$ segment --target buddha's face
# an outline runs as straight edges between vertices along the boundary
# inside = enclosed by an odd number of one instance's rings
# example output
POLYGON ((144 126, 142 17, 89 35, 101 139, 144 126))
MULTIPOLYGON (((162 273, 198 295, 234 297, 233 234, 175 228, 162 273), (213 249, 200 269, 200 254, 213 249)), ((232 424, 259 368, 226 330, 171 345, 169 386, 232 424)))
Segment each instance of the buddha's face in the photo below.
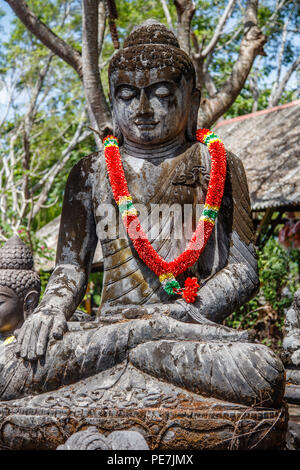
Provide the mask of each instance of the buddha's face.
POLYGON ((185 131, 191 108, 193 96, 192 90, 193 86, 192 80, 186 80, 184 76, 172 73, 168 70, 161 70, 152 69, 143 71, 138 70, 130 72, 122 71, 114 71, 110 79, 111 89, 111 98, 114 118, 125 139, 136 144, 148 146, 168 142, 185 131))
POLYGON ((0 333, 4 333, 12 331, 20 327, 24 320, 23 306, 23 302, 13 290, 7 287, 0 286, 0 333))

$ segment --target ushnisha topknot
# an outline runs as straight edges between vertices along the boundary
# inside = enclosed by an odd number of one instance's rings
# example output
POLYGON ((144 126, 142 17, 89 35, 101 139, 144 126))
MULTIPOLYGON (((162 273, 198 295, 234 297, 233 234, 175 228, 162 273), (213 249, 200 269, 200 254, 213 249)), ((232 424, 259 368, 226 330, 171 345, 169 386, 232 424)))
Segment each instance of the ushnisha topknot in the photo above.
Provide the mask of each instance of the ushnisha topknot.
POLYGON ((124 48, 131 47, 139 45, 154 44, 160 44, 167 45, 175 47, 180 48, 178 41, 175 35, 162 24, 157 21, 150 19, 135 27, 130 34, 124 41, 124 48))
POLYGON ((40 279, 38 274, 33 269, 33 258, 32 254, 28 248, 18 236, 14 236, 6 242, 0 249, 0 286, 7 287, 15 291, 20 298, 24 299, 29 291, 33 290, 40 293, 40 279))
POLYGON ((28 248, 19 237, 15 235, 6 242, 0 249, 0 269, 33 270, 33 258, 32 254, 28 248))
POLYGON ((123 48, 118 50, 111 59, 108 72, 110 77, 117 70, 133 71, 137 70, 164 69, 168 69, 171 74, 183 75, 188 79, 192 79, 195 87, 196 81, 196 75, 193 63, 189 56, 180 48, 178 41, 174 34, 163 25, 155 20, 150 19, 133 29, 129 36, 125 39, 123 48))

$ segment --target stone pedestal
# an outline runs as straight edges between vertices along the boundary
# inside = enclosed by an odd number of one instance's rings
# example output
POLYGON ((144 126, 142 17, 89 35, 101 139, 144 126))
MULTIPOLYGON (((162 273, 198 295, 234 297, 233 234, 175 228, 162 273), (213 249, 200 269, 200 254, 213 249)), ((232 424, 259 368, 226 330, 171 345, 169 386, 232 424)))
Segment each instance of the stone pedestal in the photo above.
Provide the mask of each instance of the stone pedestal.
POLYGON ((206 398, 162 382, 138 371, 130 365, 123 363, 111 370, 102 373, 73 385, 64 387, 56 391, 12 401, 0 403, 0 449, 55 449, 62 444, 74 433, 94 425, 104 436, 118 430, 135 430, 143 435, 150 449, 170 450, 263 449, 279 449, 284 447, 288 413, 285 406, 281 409, 272 409, 248 407, 213 399, 206 398))

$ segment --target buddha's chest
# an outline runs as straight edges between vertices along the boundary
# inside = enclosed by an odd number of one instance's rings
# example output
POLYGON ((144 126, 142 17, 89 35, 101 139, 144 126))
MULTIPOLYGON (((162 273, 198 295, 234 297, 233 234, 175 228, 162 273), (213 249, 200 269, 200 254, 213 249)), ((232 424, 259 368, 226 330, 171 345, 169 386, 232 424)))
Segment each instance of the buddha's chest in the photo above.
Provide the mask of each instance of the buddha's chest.
MULTIPOLYGON (((185 206, 194 206, 204 203, 209 179, 209 166, 201 154, 200 148, 197 143, 190 149, 177 157, 165 161, 161 164, 157 165, 145 160, 130 157, 123 160, 123 165, 126 182, 130 194, 131 194, 134 206, 137 206, 138 211, 142 210, 146 211, 149 215, 155 206, 164 204, 170 206, 174 205, 182 207, 183 212, 185 206)), ((117 211, 117 207, 115 203, 106 170, 105 165, 99 172, 100 176, 99 180, 94 187, 94 206, 96 217, 96 223, 102 216, 104 205, 111 206, 111 212, 117 211)))

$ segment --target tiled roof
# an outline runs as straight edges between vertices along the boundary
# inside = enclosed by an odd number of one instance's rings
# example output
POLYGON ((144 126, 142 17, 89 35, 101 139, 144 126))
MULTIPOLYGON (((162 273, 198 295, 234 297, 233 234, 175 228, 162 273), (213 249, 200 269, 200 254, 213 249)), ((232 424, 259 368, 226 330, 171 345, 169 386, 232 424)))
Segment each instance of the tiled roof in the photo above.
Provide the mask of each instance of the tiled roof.
POLYGON ((221 137, 227 149, 236 154, 243 162, 247 176, 251 201, 252 209, 257 210, 274 207, 280 207, 300 204, 300 99, 291 103, 219 122, 214 129, 217 135, 221 137))

